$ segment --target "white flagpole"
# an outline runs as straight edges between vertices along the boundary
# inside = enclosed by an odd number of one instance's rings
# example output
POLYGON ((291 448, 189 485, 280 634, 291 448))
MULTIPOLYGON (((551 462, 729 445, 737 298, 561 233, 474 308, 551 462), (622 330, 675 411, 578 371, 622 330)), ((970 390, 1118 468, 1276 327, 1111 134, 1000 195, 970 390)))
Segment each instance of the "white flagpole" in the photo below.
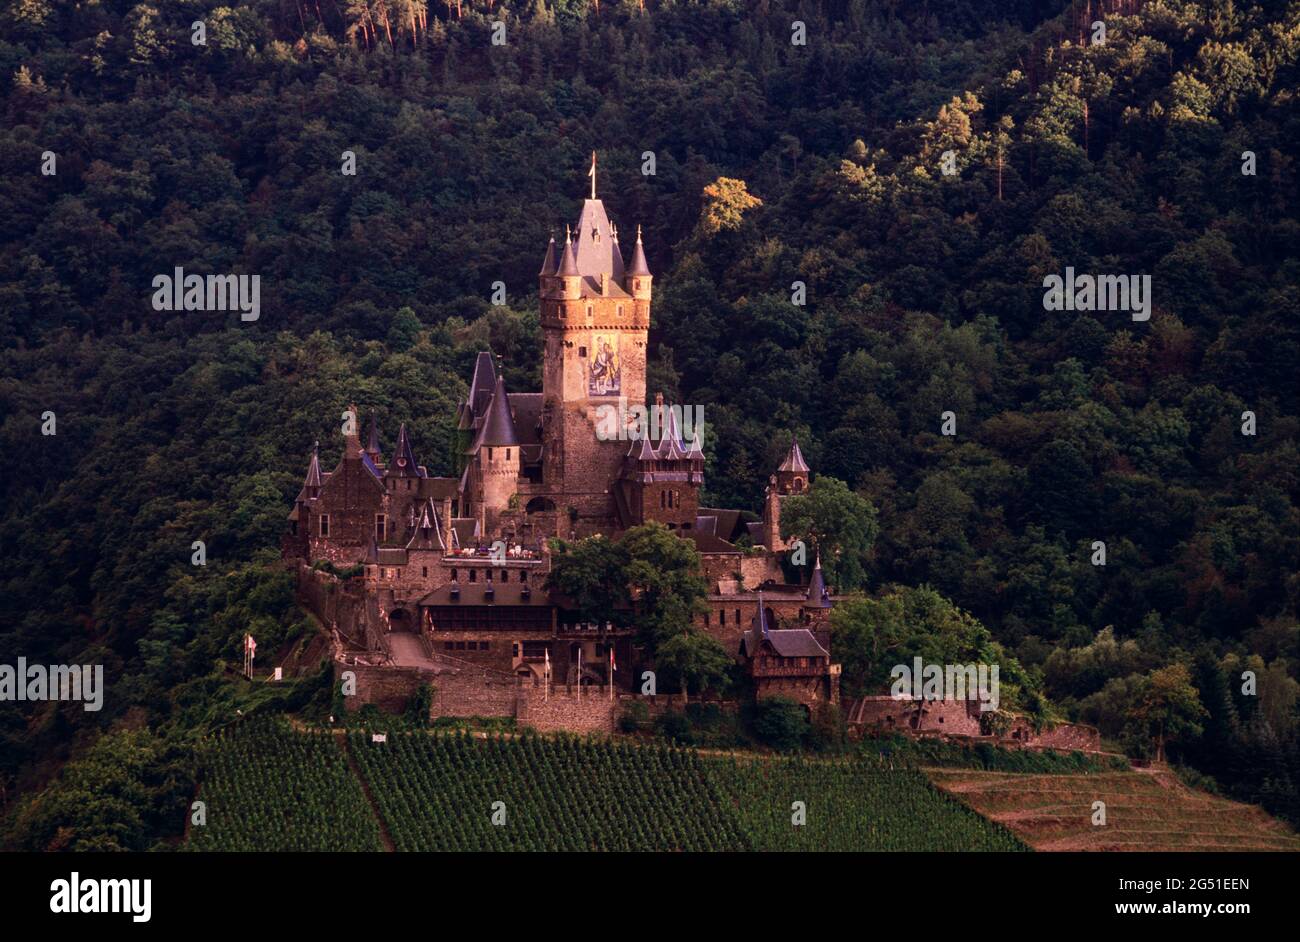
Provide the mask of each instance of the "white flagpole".
POLYGON ((607 679, 609 686, 609 699, 613 701, 613 683, 614 661, 614 650, 612 644, 609 653, 609 669, 607 673, 607 679))
POLYGON ((577 681, 578 687, 577 694, 577 698, 580 702, 581 696, 581 656, 582 650, 580 645, 578 650, 577 669, 577 681))
POLYGON ((543 650, 545 656, 544 675, 544 702, 548 702, 549 698, 550 669, 549 654, 549 648, 543 650))

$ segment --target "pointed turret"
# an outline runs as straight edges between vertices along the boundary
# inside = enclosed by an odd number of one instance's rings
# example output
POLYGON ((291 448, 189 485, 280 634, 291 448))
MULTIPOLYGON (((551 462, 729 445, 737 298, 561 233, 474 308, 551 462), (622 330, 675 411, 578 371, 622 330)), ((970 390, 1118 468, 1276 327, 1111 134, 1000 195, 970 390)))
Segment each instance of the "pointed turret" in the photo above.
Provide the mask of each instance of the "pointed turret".
POLYGON ((555 274, 557 261, 556 256, 556 245, 554 236, 552 235, 549 240, 546 252, 539 274, 540 277, 544 278, 555 274))
POLYGON ((575 248, 570 232, 566 231, 566 243, 555 275, 566 277, 576 277, 580 274, 578 266, 575 248))
POLYGON ((616 225, 611 224, 613 245, 612 246, 612 270, 611 277, 617 283, 622 284, 625 277, 625 267, 619 244, 618 230, 616 225))
POLYGON ((702 431, 697 426, 687 457, 692 460, 696 460, 703 462, 705 457, 702 446, 702 431))
POLYGON ((833 606, 825 584, 820 562, 819 552, 815 558, 815 566, 807 590, 804 608, 827 609, 833 606))
POLYGON ((501 447, 518 446, 519 440, 513 419, 511 415, 508 398, 503 377, 498 376, 494 393, 485 417, 476 446, 501 447))
POLYGON ((635 245, 631 264, 628 270, 628 274, 633 276, 650 277, 651 273, 648 266, 644 252, 641 234, 641 228, 638 224, 637 231, 637 237, 635 245))
POLYGON ((806 474, 810 471, 803 457, 796 438, 792 442, 791 448, 786 458, 777 470, 783 472, 790 472, 806 474))
POLYGON ((386 470, 386 475, 398 477, 418 477, 422 476, 415 459, 406 424, 402 423, 399 429, 399 433, 393 456, 393 461, 386 470))
POLYGON ((680 439, 680 433, 676 410, 670 406, 663 406, 661 396, 656 405, 661 409, 660 418, 663 430, 657 453, 660 460, 676 460, 686 457, 687 453, 680 439))
POLYGON ((315 442, 313 452, 304 484, 304 494, 307 499, 314 499, 318 497, 322 482, 319 461, 319 443, 315 442))

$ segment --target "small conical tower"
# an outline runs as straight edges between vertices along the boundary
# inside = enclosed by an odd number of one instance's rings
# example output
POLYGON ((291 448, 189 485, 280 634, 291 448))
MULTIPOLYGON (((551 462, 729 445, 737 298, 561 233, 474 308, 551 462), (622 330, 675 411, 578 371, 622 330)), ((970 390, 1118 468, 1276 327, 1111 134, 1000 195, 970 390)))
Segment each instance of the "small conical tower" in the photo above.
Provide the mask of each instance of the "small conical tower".
POLYGON ((577 262, 576 252, 570 231, 566 228, 566 244, 561 254, 556 273, 560 295, 563 299, 570 300, 579 299, 581 291, 581 277, 577 262))
POLYGON ((797 439, 795 438, 786 457, 777 470, 776 478, 780 494, 802 493, 807 490, 810 472, 801 452, 797 439))
POLYGON ((832 603, 824 579, 820 562, 819 551, 815 558, 815 566, 807 588, 806 598, 803 608, 808 609, 828 609, 832 607, 832 603))
POLYGON ((489 529, 494 529, 496 518, 509 507, 510 500, 518 491, 518 481, 520 470, 520 442, 512 415, 503 376, 499 371, 491 403, 488 408, 475 445, 480 482, 480 493, 484 519, 489 529))
POLYGON ((550 237, 544 259, 539 272, 539 291, 542 296, 547 295, 550 289, 550 282, 555 274, 558 262, 556 242, 553 233, 550 237))
POLYGON ((643 247, 640 224, 637 228, 637 237, 630 266, 627 271, 628 290, 634 299, 649 301, 651 297, 652 276, 647 263, 643 247))

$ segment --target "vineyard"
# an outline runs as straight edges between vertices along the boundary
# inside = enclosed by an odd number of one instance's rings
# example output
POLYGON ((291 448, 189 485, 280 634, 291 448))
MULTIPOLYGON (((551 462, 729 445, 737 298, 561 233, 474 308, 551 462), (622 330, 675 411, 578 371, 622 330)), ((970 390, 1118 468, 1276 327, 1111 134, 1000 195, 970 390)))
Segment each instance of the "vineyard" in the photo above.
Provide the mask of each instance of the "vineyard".
POLYGON ((749 846, 761 850, 792 851, 1010 851, 1027 849, 1010 833, 936 791, 922 772, 909 768, 890 768, 876 760, 861 757, 848 762, 823 762, 794 759, 767 761, 708 760, 709 775, 736 815, 749 846), (792 826, 793 802, 802 802, 806 823, 792 826))
POLYGON ((188 848, 207 851, 371 851, 380 849, 379 827, 360 786, 333 737, 327 733, 297 732, 279 720, 257 718, 217 734, 204 750, 200 798, 206 805, 206 824, 191 826, 188 848))
POLYGON ((439 851, 487 850, 618 851, 653 850, 742 850, 748 846, 734 815, 725 814, 697 753, 685 749, 585 742, 570 738, 473 739, 465 736, 390 735, 388 743, 374 744, 361 733, 352 733, 350 742, 398 850, 439 851))
POLYGON ((346 740, 329 733, 297 731, 279 720, 255 720, 219 734, 205 751, 201 797, 207 804, 207 825, 192 827, 189 848, 195 850, 380 850, 379 815, 399 851, 451 851, 1024 850, 1012 834, 934 788, 922 773, 867 757, 832 762, 795 759, 741 759, 705 755, 687 748, 536 736, 476 738, 467 734, 390 733, 386 742, 374 743, 367 732, 353 731, 346 740), (349 762, 349 752, 365 783, 359 782, 349 762))

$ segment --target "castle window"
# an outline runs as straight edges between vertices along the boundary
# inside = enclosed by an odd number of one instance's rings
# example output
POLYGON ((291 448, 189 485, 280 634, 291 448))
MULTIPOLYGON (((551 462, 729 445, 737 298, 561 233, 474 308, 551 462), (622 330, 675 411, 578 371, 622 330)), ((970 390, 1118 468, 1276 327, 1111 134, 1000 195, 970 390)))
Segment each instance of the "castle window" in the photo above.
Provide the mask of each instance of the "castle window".
POLYGON ((719 611, 720 625, 725 626, 726 624, 726 615, 725 608, 719 611))
POLYGON ((527 582, 527 570, 520 570, 519 575, 519 580, 522 584, 527 582))
POLYGON ((617 307, 617 316, 622 317, 624 314, 624 307, 621 303, 617 307))
POLYGON ((428 570, 427 566, 422 568, 422 578, 428 578, 428 570))
POLYGON ((458 577, 457 575, 457 571, 455 568, 451 568, 450 578, 452 582, 456 582, 458 577))
POLYGON ((489 461, 491 461, 493 456, 493 450, 490 446, 487 450, 488 454, 487 455, 489 461))
POLYGON ((448 641, 444 643, 444 650, 454 650, 454 642, 448 641))
POLYGON ((468 571, 469 577, 469 582, 474 584, 477 580, 477 571, 473 569, 468 571))
POLYGON ((667 507, 666 500, 667 496, 667 492, 660 491, 660 497, 661 509, 667 507))
POLYGON ((406 489, 409 490, 411 489, 413 483, 411 479, 407 479, 406 484, 406 489))
POLYGON ((579 356, 582 358, 586 358, 587 354, 587 348, 584 346, 579 346, 579 356))
POLYGON ((738 607, 734 611, 735 624, 739 625, 741 621, 741 611, 738 607))
POLYGON ((386 514, 376 514, 375 519, 375 538, 377 542, 383 542, 386 538, 386 514))
POLYGON ((464 650, 467 643, 463 641, 459 641, 455 643, 456 645, 456 650, 464 650))
POLYGON ((592 317, 594 312, 594 308, 592 304, 588 304, 586 308, 586 314, 588 318, 592 317))
POLYGON ((506 456, 505 454, 506 461, 510 461, 511 459, 511 449, 507 448, 506 451, 506 456))
POLYGON ((321 515, 319 519, 319 535, 322 537, 328 537, 330 532, 329 526, 330 522, 329 515, 321 515))
POLYGON ((512 657, 519 657, 519 644, 515 642, 512 646, 512 657))
POLYGON ((706 612, 704 616, 704 621, 705 627, 710 627, 710 615, 706 612))

